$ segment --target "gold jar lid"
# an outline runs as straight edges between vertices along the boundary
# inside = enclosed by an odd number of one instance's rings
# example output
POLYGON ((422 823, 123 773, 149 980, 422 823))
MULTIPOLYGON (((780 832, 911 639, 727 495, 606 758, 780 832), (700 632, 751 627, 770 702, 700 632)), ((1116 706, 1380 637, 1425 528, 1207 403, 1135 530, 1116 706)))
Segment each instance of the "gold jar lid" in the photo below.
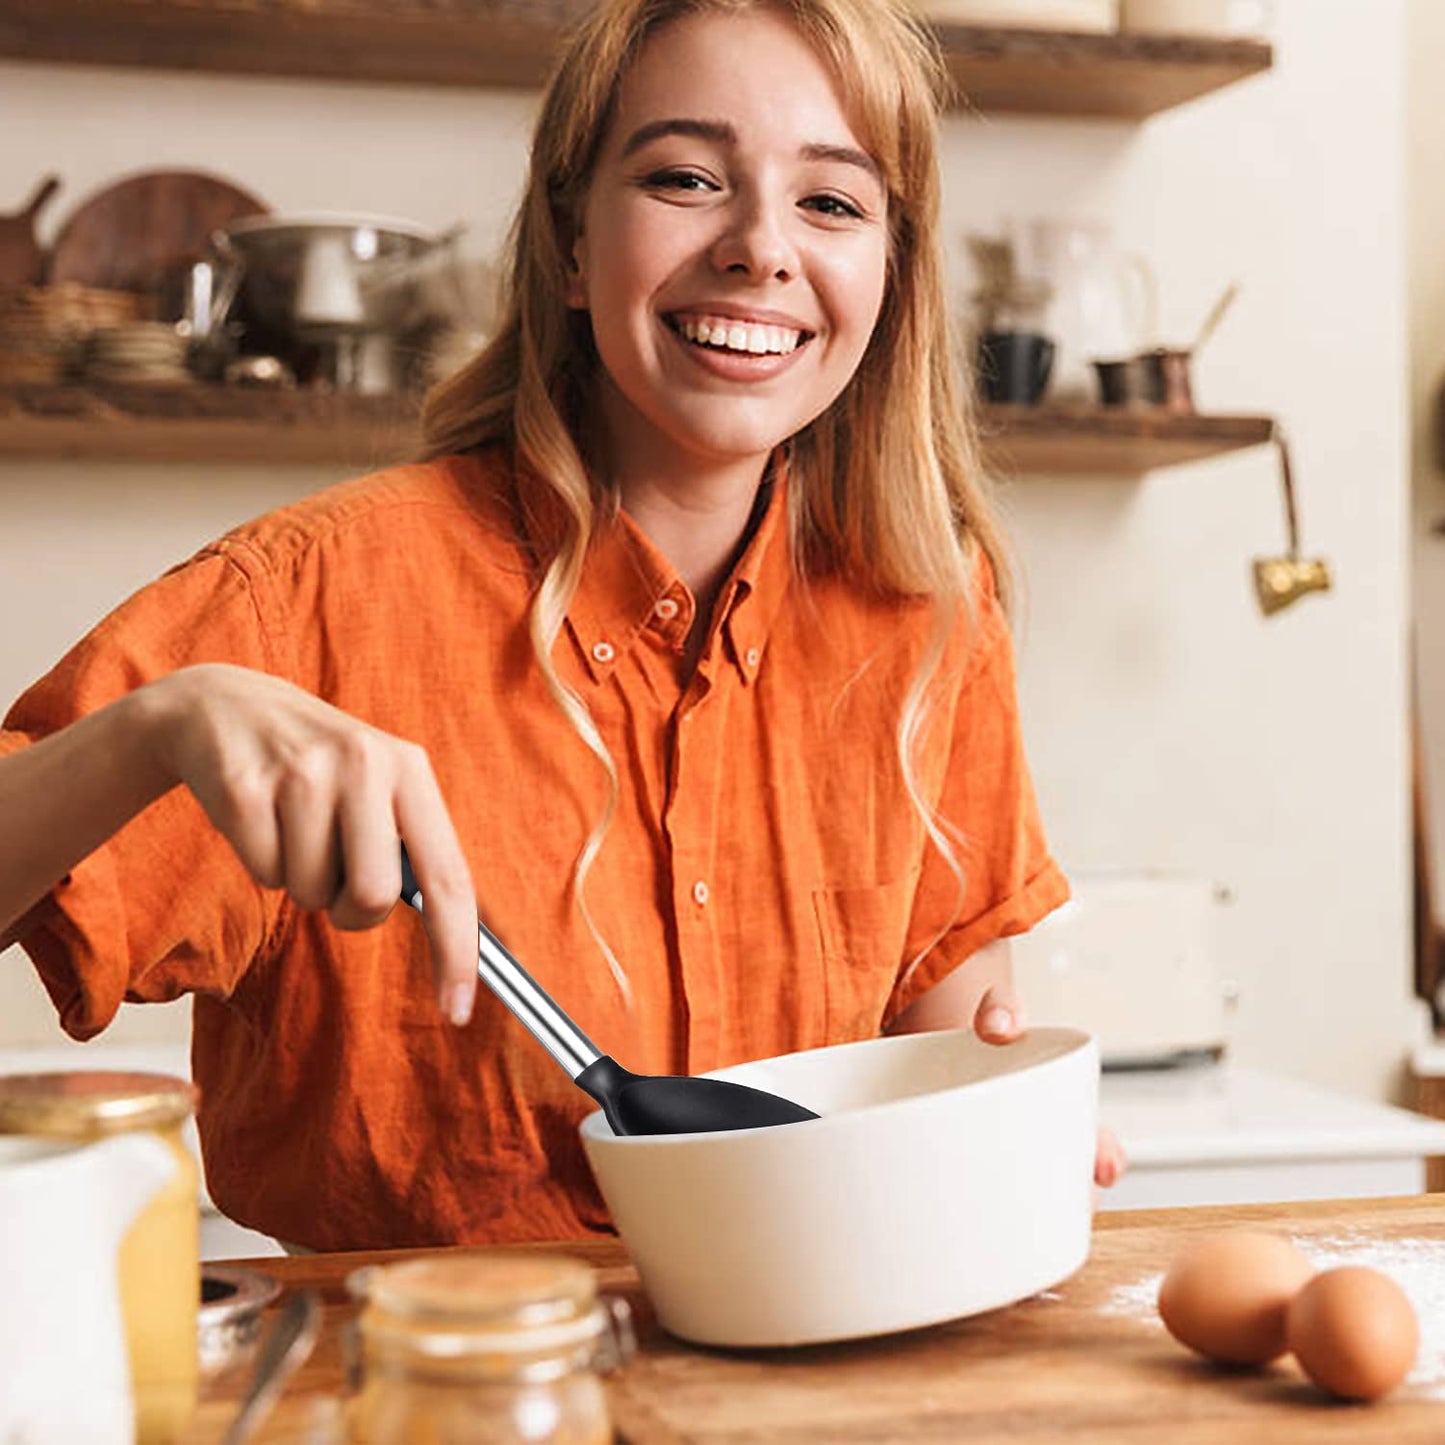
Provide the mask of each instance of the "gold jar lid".
POLYGON ((167 1127, 182 1123, 193 1114, 198 1090, 184 1079, 159 1074, 103 1071, 70 1071, 48 1073, 0 1075, 0 1134, 21 1134, 70 1139, 85 1139, 139 1129, 167 1127))
POLYGON ((375 1342, 404 1346, 410 1351, 434 1357, 513 1351, 522 1353, 572 1348, 595 1341, 605 1327, 605 1316, 598 1303, 595 1272, 585 1263, 569 1256, 525 1253, 448 1251, 435 1256, 354 1271, 347 1281, 352 1296, 365 1301, 361 1332, 375 1342))

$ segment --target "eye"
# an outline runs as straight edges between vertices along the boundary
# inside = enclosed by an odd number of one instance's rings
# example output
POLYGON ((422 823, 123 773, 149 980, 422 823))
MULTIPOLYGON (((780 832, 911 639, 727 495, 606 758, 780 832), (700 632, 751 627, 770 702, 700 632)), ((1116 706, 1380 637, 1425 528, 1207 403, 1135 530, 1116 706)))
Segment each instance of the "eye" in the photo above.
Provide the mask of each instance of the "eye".
POLYGON ((864 212, 852 202, 835 194, 823 193, 806 198, 801 204, 831 218, 860 220, 864 218, 864 212))
POLYGON ((663 190, 700 192, 715 189, 714 183, 706 176, 696 171, 677 168, 668 168, 653 173, 644 178, 644 183, 647 187, 663 190))

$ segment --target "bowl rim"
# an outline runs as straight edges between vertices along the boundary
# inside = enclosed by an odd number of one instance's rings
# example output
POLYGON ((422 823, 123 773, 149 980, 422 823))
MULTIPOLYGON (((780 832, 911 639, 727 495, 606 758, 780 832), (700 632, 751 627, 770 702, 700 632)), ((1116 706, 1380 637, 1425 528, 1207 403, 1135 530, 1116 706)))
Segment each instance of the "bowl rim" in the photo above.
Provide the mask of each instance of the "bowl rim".
MULTIPOLYGON (((844 1121, 866 1116, 872 1119, 958 1090, 993 1092, 1003 1087, 1008 1079, 1025 1073, 1031 1076, 1062 1068, 1081 1055, 1093 1051, 1097 1076, 1098 1043, 1096 1035, 1088 1030, 1066 1025, 1043 1025, 1026 1029, 1019 1039, 1003 1045, 986 1045, 971 1027, 907 1034, 885 1035, 794 1051, 711 1070, 697 1077, 712 1077, 754 1064, 772 1063, 806 1054, 817 1054, 868 1044, 900 1041, 917 1038, 963 1035, 989 1048, 1007 1049, 1033 1036, 1067 1036, 1071 1045, 1038 1063, 945 1088, 853 1108, 803 1122, 816 1137, 821 1128, 841 1128, 844 1121)), ((742 1129, 665 1134, 619 1136, 593 1122, 606 1119, 600 1107, 586 1114, 576 1127, 585 1144, 591 1141, 663 1148, 704 1139, 734 1139, 746 1136, 774 1136, 779 1130, 797 1127, 793 1123, 742 1129)))

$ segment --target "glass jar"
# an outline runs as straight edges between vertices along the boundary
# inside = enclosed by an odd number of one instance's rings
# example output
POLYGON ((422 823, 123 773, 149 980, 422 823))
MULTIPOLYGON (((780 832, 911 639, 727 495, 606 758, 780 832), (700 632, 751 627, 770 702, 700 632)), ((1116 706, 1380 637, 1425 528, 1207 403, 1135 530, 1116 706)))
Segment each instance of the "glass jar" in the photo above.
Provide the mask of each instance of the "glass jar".
POLYGON ((606 1445, 614 1436, 600 1374, 626 1360, 634 1346, 626 1302, 597 1297, 594 1271, 578 1259, 541 1253, 453 1252, 355 1271, 347 1287, 364 1304, 351 1339, 353 1396, 348 1404, 349 1437, 354 1445, 461 1445, 484 1440, 494 1445, 606 1445))
POLYGON ((179 1439, 194 1413, 198 1388, 199 1230, 199 1172, 182 1130, 194 1112, 196 1091, 189 1082, 163 1075, 93 1071, 0 1076, 0 1134, 89 1142, 126 1131, 149 1130, 169 1147, 177 1163, 175 1174, 133 1221, 117 1252, 121 1303, 135 1405, 137 1445, 165 1445, 179 1439))

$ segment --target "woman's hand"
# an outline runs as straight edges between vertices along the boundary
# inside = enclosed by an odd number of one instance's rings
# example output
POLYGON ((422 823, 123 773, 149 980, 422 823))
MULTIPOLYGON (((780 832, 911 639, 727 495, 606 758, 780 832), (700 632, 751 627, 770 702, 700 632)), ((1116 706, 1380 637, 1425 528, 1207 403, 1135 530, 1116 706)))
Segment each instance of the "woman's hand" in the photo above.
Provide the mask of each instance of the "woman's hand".
MULTIPOLYGON (((979 1038, 988 1043, 1005 1044, 1017 1039, 1023 1031, 1022 1008, 1017 996, 1009 985, 995 984, 986 991, 979 1002, 974 1016, 973 1027, 979 1038)), ((1094 1184, 1103 1187, 1111 1187, 1122 1177, 1127 1167, 1127 1160, 1121 1144, 1111 1130, 1101 1127, 1098 1132, 1094 1168, 1094 1184)))
POLYGON ((400 898, 400 839, 404 839, 427 904, 422 918, 432 947, 440 1008, 457 1025, 470 1018, 477 985, 477 907, 470 871, 424 749, 364 723, 279 678, 227 664, 201 664, 174 672, 131 695, 147 710, 157 761, 170 777, 190 789, 251 874, 265 887, 282 888, 305 910, 324 910, 340 929, 361 930, 383 922, 400 898))

